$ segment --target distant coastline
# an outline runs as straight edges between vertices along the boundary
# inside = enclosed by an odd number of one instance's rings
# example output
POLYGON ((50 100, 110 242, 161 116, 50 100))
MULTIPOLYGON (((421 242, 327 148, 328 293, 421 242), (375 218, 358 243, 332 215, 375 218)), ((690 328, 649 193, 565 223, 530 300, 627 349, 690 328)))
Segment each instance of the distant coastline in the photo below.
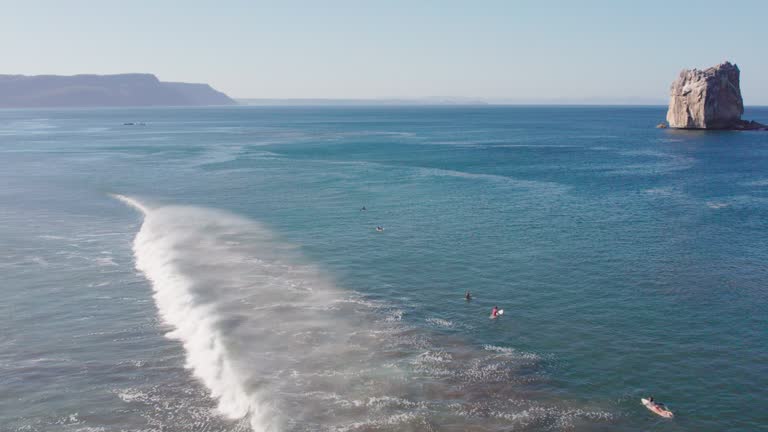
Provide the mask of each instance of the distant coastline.
POLYGON ((41 75, 32 76, 22 75, 0 75, 0 108, 53 108, 76 107, 129 107, 152 106, 196 106, 237 105, 235 101, 225 94, 214 89, 210 85, 201 83, 166 82, 160 81, 155 75, 149 74, 132 73, 112 75, 75 75, 71 76, 41 75))
POLYGON ((668 101, 661 99, 636 99, 632 100, 616 99, 541 99, 537 100, 529 99, 495 99, 448 97, 431 97, 427 98, 399 98, 387 99, 365 98, 358 99, 342 98, 241 98, 234 99, 241 105, 252 106, 458 106, 462 105, 467 106, 666 106, 668 101))

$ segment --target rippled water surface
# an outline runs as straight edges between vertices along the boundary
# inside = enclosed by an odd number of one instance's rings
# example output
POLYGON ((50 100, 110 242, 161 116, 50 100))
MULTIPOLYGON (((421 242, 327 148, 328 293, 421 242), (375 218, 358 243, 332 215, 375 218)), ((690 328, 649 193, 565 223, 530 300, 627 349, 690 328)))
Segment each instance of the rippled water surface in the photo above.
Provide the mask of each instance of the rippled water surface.
MULTIPOLYGON (((665 113, 662 107, 469 107, 297 108, 238 107, 229 109, 0 110, 0 431, 635 431, 737 431, 765 429, 768 419, 768 133, 692 132, 653 129, 665 113), (677 413, 671 421, 652 415, 638 400, 650 394, 677 413), (487 318, 494 304, 506 311, 498 320, 487 318)), ((744 117, 768 122, 768 108, 752 108, 744 117)))

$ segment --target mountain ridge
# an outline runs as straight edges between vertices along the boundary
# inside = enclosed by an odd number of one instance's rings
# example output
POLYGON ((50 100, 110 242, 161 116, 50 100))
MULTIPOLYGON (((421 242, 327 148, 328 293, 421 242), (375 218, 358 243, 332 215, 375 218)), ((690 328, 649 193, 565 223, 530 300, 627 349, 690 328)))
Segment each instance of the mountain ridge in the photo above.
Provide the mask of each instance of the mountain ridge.
POLYGON ((207 84, 195 83, 167 82, 160 81, 154 74, 144 73, 125 73, 108 75, 88 74, 68 75, 0 75, 0 108, 84 107, 173 106, 237 105, 235 101, 225 94, 216 90, 207 84))

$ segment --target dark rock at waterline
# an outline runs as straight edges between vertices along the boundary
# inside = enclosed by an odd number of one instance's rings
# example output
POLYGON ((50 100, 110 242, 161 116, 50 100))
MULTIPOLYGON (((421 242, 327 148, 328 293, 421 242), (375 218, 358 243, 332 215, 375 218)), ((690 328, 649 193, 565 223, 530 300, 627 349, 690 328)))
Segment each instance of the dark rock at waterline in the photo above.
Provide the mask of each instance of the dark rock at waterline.
POLYGON ((768 131, 768 125, 753 121, 740 120, 740 121, 733 125, 730 129, 735 130, 743 130, 764 131, 768 131))

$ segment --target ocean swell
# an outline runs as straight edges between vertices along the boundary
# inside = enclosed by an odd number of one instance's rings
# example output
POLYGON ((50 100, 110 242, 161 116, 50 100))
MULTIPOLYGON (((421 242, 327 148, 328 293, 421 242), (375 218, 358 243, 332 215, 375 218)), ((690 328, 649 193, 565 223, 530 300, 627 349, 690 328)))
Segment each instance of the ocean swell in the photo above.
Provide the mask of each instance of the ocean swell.
MULTIPOLYGON (((222 417, 238 423, 247 422, 254 432, 375 430, 410 431, 432 430, 461 431, 481 422, 487 431, 506 430, 514 423, 509 416, 526 415, 522 430, 570 429, 574 419, 611 418, 603 411, 573 411, 572 407, 548 402, 540 412, 521 409, 519 404, 535 395, 524 386, 541 376, 541 357, 503 347, 476 347, 408 323, 396 307, 339 289, 315 267, 302 261, 295 248, 281 242, 262 225, 254 221, 211 209, 187 206, 156 206, 125 196, 115 196, 142 213, 144 220, 133 244, 137 269, 151 282, 156 306, 163 321, 172 329, 166 334, 184 347, 187 368, 206 388, 222 417), (493 414, 503 409, 505 416, 493 414)), ((436 317, 428 322, 442 328, 453 323, 436 317)))

